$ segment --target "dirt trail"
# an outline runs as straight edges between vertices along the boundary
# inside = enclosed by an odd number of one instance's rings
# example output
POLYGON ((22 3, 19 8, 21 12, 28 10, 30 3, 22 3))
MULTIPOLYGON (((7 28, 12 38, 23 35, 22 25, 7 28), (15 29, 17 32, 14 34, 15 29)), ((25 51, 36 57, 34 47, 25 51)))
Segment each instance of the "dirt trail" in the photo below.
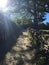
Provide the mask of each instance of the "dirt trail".
POLYGON ((31 43, 31 41, 30 41, 28 32, 24 31, 26 32, 21 33, 23 34, 18 37, 20 38, 18 38, 16 43, 14 47, 12 47, 11 51, 6 54, 5 59, 2 65, 33 65, 32 62, 32 58, 36 57, 35 56, 35 49, 31 50, 28 48, 32 46, 31 43))

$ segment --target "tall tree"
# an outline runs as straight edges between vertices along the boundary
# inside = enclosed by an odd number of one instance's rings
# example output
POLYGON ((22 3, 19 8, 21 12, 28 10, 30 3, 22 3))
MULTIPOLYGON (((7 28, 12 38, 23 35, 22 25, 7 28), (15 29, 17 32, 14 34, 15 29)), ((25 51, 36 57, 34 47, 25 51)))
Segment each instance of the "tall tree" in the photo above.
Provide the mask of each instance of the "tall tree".
MULTIPOLYGON (((34 28, 35 28, 37 33, 36 37, 37 39, 37 43, 39 43, 38 40, 40 39, 38 37, 39 33, 39 29, 40 27, 38 25, 39 23, 44 21, 46 19, 45 16, 48 11, 49 13, 49 1, 47 0, 12 0, 11 4, 10 2, 11 6, 12 7, 14 8, 10 11, 13 13, 15 13, 19 15, 19 17, 26 17, 28 19, 32 19, 32 20, 34 23, 34 28)), ((38 46, 39 44, 36 45, 38 46)))
POLYGON ((12 8, 13 7, 13 10, 11 10, 11 12, 15 13, 20 15, 20 17, 25 17, 29 19, 32 19, 32 21, 34 21, 35 24, 35 28, 38 29, 38 23, 43 22, 45 19, 44 15, 46 14, 46 12, 49 12, 49 1, 48 0, 12 0, 10 4, 12 8), (13 11, 14 10, 14 11, 13 11))

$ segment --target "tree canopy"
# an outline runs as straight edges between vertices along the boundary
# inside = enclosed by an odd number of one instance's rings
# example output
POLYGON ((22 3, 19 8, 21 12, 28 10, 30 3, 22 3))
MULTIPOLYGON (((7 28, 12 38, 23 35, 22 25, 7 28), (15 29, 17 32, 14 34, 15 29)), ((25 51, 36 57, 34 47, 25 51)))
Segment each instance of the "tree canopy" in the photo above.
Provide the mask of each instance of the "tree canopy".
POLYGON ((20 18, 24 17, 31 20, 35 23, 35 28, 39 28, 37 27, 39 23, 44 21, 46 19, 45 15, 47 14, 45 13, 49 13, 49 1, 47 0, 13 0, 8 2, 11 2, 9 4, 11 8, 10 7, 10 12, 15 15, 17 16, 15 17, 20 17, 20 18))

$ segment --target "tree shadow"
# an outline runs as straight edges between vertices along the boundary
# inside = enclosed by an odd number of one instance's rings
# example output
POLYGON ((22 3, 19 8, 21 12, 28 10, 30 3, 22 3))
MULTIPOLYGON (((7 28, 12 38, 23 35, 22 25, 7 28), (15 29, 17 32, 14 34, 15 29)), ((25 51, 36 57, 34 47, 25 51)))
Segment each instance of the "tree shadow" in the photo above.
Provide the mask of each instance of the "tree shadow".
POLYGON ((9 21, 11 22, 8 21, 7 23, 8 25, 0 23, 0 62, 3 61, 4 58, 7 52, 11 50, 11 49, 16 43, 17 39, 21 33, 21 31, 20 27, 17 26, 16 23, 9 21))

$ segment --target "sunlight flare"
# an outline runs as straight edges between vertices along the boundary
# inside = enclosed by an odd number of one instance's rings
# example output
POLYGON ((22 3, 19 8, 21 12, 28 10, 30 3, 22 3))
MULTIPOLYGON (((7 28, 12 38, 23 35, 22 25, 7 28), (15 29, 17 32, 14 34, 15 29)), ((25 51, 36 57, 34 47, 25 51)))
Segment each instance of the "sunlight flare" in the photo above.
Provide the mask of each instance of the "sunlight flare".
POLYGON ((5 8, 8 2, 7 0, 0 0, 0 8, 3 8, 1 9, 5 8))

